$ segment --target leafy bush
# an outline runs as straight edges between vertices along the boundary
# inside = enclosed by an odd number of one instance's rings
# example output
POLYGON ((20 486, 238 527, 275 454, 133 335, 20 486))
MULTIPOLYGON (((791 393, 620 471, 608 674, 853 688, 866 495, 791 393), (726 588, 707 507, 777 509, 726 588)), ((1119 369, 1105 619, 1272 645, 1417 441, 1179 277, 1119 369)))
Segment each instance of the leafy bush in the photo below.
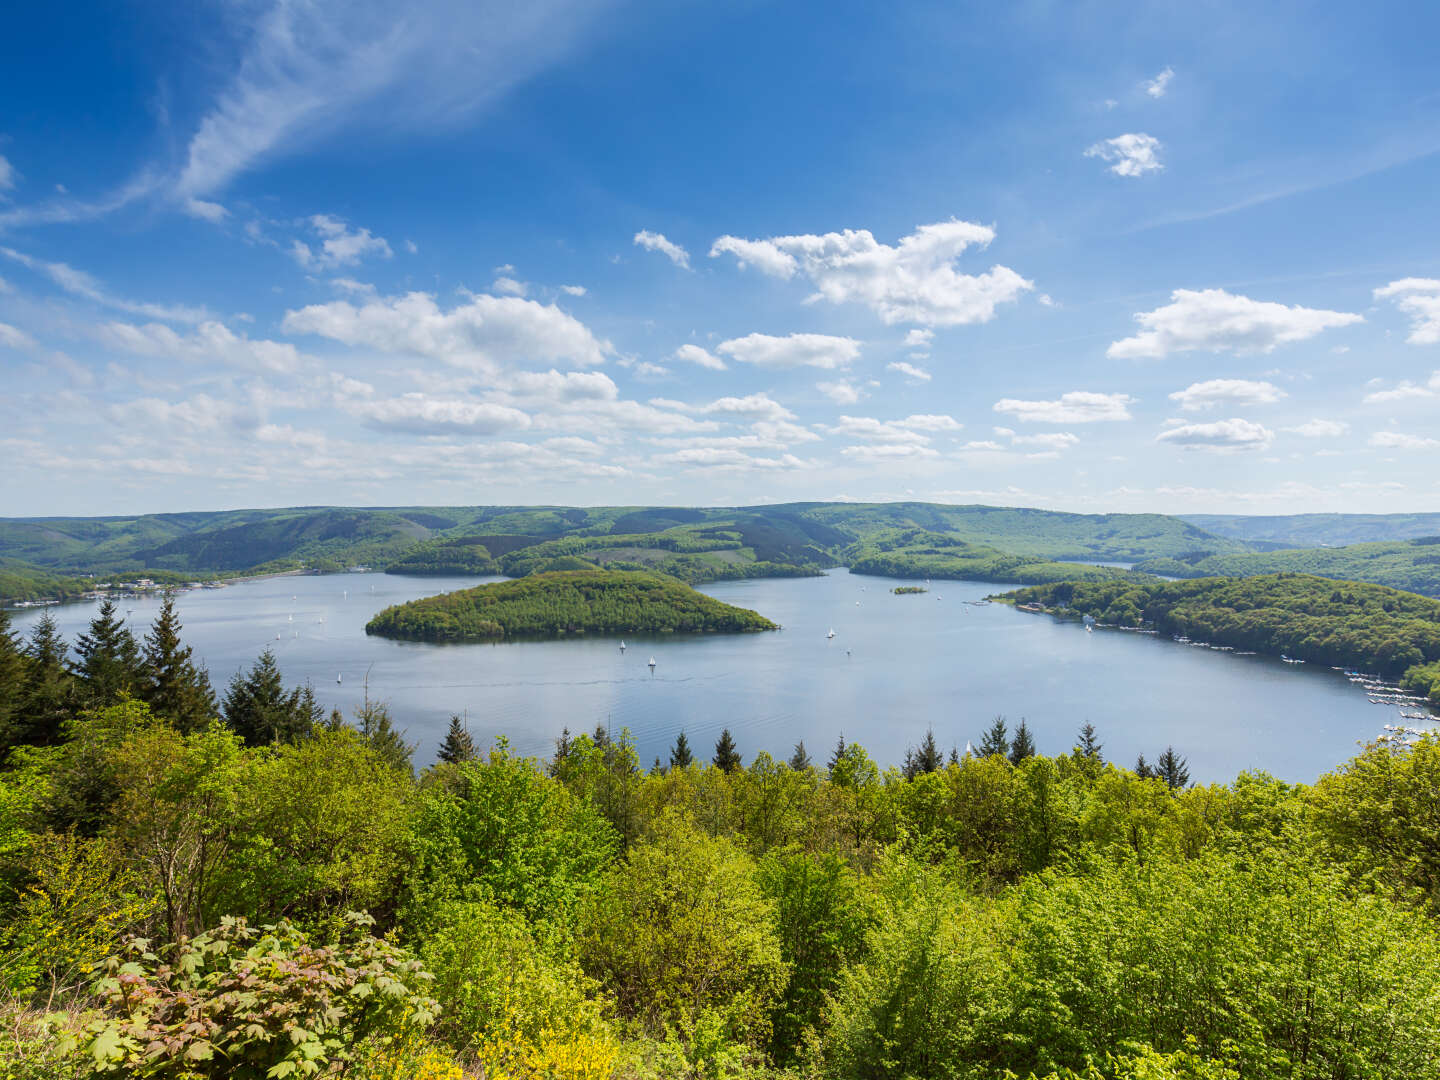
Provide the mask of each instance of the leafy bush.
MULTIPOLYGON (((130 959, 113 956, 96 988, 115 1015, 89 1026, 84 1046, 98 1075, 187 1080, 212 1077, 233 1080, 279 1080, 294 1075, 312 1075, 349 1058, 360 1043, 369 1038, 381 1044, 434 1021, 439 1006, 425 994, 432 976, 399 949, 364 932, 354 942, 317 947, 287 922, 252 930, 243 919, 226 918, 219 927, 171 948, 164 962, 140 939, 129 944, 130 959)), ((351 915, 358 928, 370 926, 369 916, 351 915)))

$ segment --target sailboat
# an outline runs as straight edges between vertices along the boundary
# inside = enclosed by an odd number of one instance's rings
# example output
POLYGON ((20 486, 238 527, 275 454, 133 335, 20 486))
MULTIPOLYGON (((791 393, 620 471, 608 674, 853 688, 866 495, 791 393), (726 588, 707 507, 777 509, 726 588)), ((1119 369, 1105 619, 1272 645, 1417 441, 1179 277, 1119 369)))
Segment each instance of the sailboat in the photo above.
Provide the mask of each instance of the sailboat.
POLYGON ((337 685, 342 684, 343 680, 343 673, 341 674, 337 674, 337 681, 336 679, 337 685))
POLYGON ((837 635, 833 628, 830 628, 827 634, 827 640, 832 639, 837 635))
POLYGON ((627 647, 625 642, 622 640, 619 645, 619 648, 622 654, 625 652, 627 647))
POLYGON ((652 654, 652 656, 648 662, 648 666, 653 673, 656 666, 656 661, 652 654))

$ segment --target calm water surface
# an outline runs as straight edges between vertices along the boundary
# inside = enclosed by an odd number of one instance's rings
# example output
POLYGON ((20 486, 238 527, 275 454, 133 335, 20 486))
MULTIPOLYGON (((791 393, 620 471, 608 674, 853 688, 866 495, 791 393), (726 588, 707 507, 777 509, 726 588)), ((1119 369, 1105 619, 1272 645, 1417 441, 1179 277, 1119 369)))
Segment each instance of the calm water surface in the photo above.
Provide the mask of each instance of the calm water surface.
MULTIPOLYGON (((1107 758, 1129 765, 1141 751, 1152 760, 1169 744, 1188 757, 1194 781, 1229 780, 1241 769, 1264 769, 1284 779, 1309 781, 1341 762, 1398 716, 1395 709, 1373 705, 1335 671, 1176 645, 1167 639, 1108 630, 1087 634, 1078 625, 995 605, 967 605, 1003 587, 971 582, 937 582, 926 595, 893 596, 891 579, 853 576, 842 570, 820 578, 721 582, 704 588, 711 596, 761 612, 784 626, 777 634, 630 637, 623 655, 614 637, 488 645, 430 645, 366 637, 363 624, 389 604, 496 579, 411 578, 377 574, 283 577, 182 594, 178 601, 187 639, 220 692, 233 673, 271 645, 289 682, 312 682, 322 702, 353 711, 368 671, 371 696, 387 701, 417 747, 417 765, 431 761, 451 713, 463 713, 480 741, 502 733, 524 754, 548 754, 562 728, 590 732, 599 722, 632 729, 644 764, 667 751, 682 728, 699 756, 728 725, 747 760, 760 749, 785 758, 801 738, 817 761, 824 761, 839 734, 862 743, 881 764, 898 764, 931 724, 944 748, 976 741, 996 714, 1028 721, 1042 753, 1065 752, 1086 720, 1096 725, 1107 758)), ((94 604, 51 608, 70 642, 94 614, 94 604)), ((157 598, 120 601, 141 634, 159 608, 157 598)), ((16 629, 27 630, 39 612, 16 613, 16 629)))

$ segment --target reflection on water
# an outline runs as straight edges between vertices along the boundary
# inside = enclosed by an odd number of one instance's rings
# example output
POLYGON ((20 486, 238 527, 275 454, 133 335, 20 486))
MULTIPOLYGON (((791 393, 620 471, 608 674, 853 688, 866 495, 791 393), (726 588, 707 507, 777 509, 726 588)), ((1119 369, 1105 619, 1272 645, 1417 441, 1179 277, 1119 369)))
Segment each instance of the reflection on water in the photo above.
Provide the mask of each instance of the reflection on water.
MULTIPOLYGON (((931 725, 943 747, 976 741, 995 715, 1027 720, 1042 753, 1066 752, 1081 724, 1095 723, 1107 757, 1129 765, 1142 750, 1151 760, 1170 743, 1188 757, 1194 781, 1227 780, 1243 769, 1262 769, 1287 780, 1312 780, 1397 719, 1396 710, 1375 706, 1333 671, 1180 646, 1157 637, 1106 631, 1087 634, 1076 624, 970 602, 1002 588, 992 584, 937 581, 926 594, 892 596, 890 579, 853 576, 841 570, 820 578, 723 582, 703 589, 715 597, 756 610, 783 625, 777 633, 708 636, 628 635, 623 655, 617 638, 441 646, 367 638, 362 627, 387 604, 477 584, 478 579, 405 578, 380 574, 286 577, 186 593, 178 601, 187 639, 219 690, 267 645, 274 648, 288 681, 312 683, 323 703, 352 711, 365 691, 387 702, 417 748, 417 765, 430 762, 452 712, 464 714, 481 744, 502 733, 523 754, 548 754, 561 730, 590 731, 599 723, 632 729, 644 764, 663 756, 682 728, 699 754, 728 725, 747 760, 760 749, 785 758, 800 738, 817 761, 825 760, 838 735, 863 744, 881 764, 897 764, 931 725)), ((92 604, 51 608, 71 642, 93 614, 92 604)), ((159 606, 154 598, 121 601, 141 633, 159 606)), ((16 615, 16 629, 27 630, 39 612, 16 615)))

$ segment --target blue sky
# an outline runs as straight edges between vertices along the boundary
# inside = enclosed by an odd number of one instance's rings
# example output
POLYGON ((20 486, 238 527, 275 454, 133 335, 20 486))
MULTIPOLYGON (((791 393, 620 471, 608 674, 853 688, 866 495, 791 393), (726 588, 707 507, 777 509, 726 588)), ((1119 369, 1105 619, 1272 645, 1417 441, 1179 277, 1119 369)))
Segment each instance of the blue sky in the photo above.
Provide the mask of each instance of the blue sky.
POLYGON ((0 53, 0 494, 6 515, 121 513, 325 503, 744 503, 798 499, 922 499, 1124 511, 1272 513, 1440 509, 1440 70, 1433 62, 1440 10, 1429 4, 1033 3, 648 3, 599 0, 236 3, 31 5, 9 15, 0 53))

